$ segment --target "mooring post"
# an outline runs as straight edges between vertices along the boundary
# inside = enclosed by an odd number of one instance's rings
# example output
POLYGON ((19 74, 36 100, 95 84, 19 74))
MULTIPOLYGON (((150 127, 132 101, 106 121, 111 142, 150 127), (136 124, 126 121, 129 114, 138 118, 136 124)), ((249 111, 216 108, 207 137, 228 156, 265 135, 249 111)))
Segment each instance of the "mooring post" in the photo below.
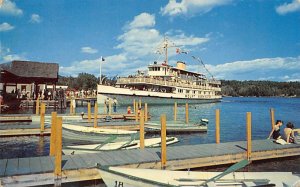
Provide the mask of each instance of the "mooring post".
POLYGON ((136 110, 135 111, 135 117, 137 123, 139 118, 138 110, 139 112, 138 107, 138 102, 136 102, 135 105, 136 110))
POLYGON ((56 126, 57 112, 52 112, 51 115, 52 116, 51 123, 51 128, 50 143, 50 156, 55 156, 55 149, 56 133, 56 126))
POLYGON ((146 102, 145 105, 145 113, 144 111, 145 115, 144 120, 146 123, 148 120, 148 106, 146 102))
POLYGON ((72 99, 70 99, 70 115, 73 115, 73 106, 72 99))
POLYGON ((37 97, 36 102, 36 115, 39 115, 39 97, 37 97))
POLYGON ((58 177, 60 177, 62 174, 62 167, 61 169, 62 161, 62 117, 57 117, 56 122, 56 132, 55 149, 55 167, 54 174, 58 177))
POLYGON ((189 107, 187 102, 185 106, 186 114, 185 116, 186 120, 186 124, 190 123, 189 122, 189 107))
POLYGON ((143 107, 142 106, 142 102, 140 98, 139 100, 139 108, 143 107))
POLYGON ((144 112, 145 111, 141 110, 140 115, 140 148, 143 149, 144 149, 145 145, 144 144, 144 112))
POLYGON ((166 160, 167 156, 166 147, 166 114, 162 114, 164 115, 161 115, 161 168, 164 169, 166 168, 166 160))
POLYGON ((177 102, 175 102, 174 105, 174 121, 177 121, 177 102))
POLYGON ((273 129, 275 125, 275 121, 274 108, 271 108, 270 111, 271 125, 272 129, 273 129))
POLYGON ((97 102, 95 102, 94 109, 94 128, 97 128, 97 120, 98 110, 98 106, 97 102))
POLYGON ((41 103, 41 108, 40 123, 40 127, 41 133, 43 133, 45 129, 45 124, 44 126, 45 120, 45 103, 41 103))
POLYGON ((215 114, 216 115, 215 118, 215 125, 216 125, 215 129, 215 133, 216 143, 219 144, 220 142, 220 110, 218 109, 216 109, 215 114))
POLYGON ((251 159, 252 145, 251 129, 251 120, 252 122, 251 116, 251 112, 247 112, 247 118, 246 116, 247 126, 247 159, 249 160, 251 159))
POLYGON ((88 105, 88 122, 91 122, 91 104, 89 100, 88 105))
POLYGON ((136 103, 134 98, 133 101, 133 112, 136 113, 136 103))

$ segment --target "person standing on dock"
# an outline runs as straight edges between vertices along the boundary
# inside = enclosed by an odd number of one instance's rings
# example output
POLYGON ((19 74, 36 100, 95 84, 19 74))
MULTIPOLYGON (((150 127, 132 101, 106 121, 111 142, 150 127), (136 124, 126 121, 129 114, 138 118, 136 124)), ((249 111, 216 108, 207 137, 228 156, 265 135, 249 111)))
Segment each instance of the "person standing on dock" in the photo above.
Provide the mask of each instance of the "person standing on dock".
POLYGON ((105 105, 107 110, 106 111, 108 115, 109 113, 109 103, 110 101, 108 97, 107 98, 104 102, 105 105))
POLYGON ((280 128, 283 124, 284 123, 280 120, 277 120, 275 125, 274 126, 274 127, 270 133, 268 139, 272 138, 271 137, 271 135, 273 139, 276 140, 280 139, 281 138, 280 129, 280 128))
POLYGON ((116 98, 114 96, 113 103, 113 110, 115 114, 117 111, 117 104, 118 102, 116 98))

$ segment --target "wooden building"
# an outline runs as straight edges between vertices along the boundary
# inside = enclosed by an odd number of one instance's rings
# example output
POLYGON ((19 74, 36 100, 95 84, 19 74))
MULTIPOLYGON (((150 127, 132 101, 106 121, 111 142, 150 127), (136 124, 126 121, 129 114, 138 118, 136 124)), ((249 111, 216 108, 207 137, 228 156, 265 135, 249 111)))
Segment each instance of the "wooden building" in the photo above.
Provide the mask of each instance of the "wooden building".
POLYGON ((27 92, 34 93, 32 92, 38 93, 41 89, 45 89, 46 85, 51 85, 55 88, 56 84, 58 81, 58 77, 59 65, 56 63, 45 63, 41 62, 23 61, 16 61, 18 60, 7 63, 0 64, 0 92, 7 93, 16 92, 17 90, 21 91, 24 90, 27 92))

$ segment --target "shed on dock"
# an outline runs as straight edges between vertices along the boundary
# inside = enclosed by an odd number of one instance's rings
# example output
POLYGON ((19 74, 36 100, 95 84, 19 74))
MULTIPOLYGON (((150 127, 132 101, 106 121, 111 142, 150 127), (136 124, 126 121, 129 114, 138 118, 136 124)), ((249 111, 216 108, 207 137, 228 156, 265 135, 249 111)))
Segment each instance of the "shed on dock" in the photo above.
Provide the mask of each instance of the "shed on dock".
POLYGON ((24 90, 31 93, 33 92, 38 93, 42 85, 50 84, 55 86, 58 81, 58 77, 59 65, 56 63, 32 62, 34 61, 13 61, 6 63, 0 64, 0 91, 2 90, 3 93, 10 93, 19 89, 20 91, 24 90))

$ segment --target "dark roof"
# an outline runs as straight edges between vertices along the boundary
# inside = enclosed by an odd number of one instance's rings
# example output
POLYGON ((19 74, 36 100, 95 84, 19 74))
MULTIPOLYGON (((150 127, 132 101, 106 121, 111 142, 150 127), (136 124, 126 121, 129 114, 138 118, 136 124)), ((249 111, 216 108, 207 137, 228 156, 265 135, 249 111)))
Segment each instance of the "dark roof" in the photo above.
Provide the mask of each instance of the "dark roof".
POLYGON ((24 61, 13 61, 8 63, 0 64, 0 69, 2 69, 15 75, 21 77, 30 77, 35 78, 33 77, 40 78, 51 78, 56 79, 58 78, 58 74, 59 66, 57 63, 44 63, 40 62, 24 61))

